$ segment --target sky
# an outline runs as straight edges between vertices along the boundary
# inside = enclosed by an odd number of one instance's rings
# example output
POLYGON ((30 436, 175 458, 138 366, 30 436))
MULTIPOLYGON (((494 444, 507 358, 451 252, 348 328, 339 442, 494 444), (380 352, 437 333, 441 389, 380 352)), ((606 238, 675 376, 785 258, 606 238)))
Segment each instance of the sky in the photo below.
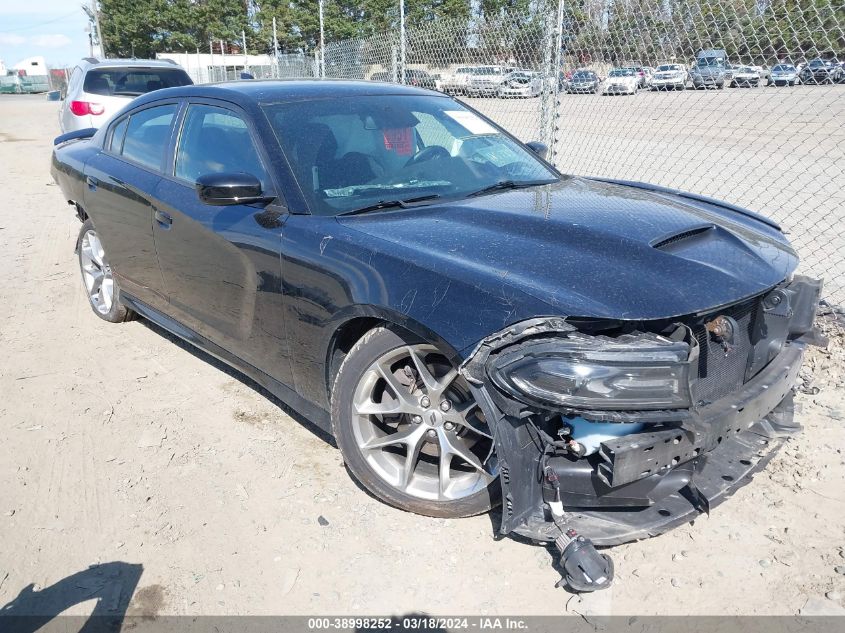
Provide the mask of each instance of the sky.
POLYGON ((89 20, 81 8, 81 0, 0 0, 0 58, 9 69, 20 60, 32 56, 40 55, 45 57, 49 66, 56 67, 68 66, 89 54, 87 27, 89 20))

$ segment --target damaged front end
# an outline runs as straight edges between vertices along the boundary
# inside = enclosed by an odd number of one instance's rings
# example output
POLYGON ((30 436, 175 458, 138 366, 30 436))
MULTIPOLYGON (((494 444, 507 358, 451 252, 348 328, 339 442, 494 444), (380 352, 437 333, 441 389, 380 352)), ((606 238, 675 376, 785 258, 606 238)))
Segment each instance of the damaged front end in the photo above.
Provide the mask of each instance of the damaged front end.
POLYGON ((591 546, 611 546, 659 534, 705 513, 751 479, 749 475, 765 466, 785 437, 801 428, 793 419, 793 391, 806 343, 822 344, 813 327, 822 282, 798 276, 759 296, 712 312, 659 321, 603 321, 554 317, 526 320, 484 339, 460 367, 494 432, 503 496, 502 534, 513 532, 540 542, 557 542, 568 585, 585 592, 609 585, 613 566, 591 546))

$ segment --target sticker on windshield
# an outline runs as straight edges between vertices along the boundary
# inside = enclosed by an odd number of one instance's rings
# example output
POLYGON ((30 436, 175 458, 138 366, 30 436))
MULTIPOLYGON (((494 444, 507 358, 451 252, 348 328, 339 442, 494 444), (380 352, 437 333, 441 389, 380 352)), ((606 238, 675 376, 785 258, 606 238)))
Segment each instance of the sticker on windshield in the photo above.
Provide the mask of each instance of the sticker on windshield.
POLYGON ((412 128, 406 127, 404 128, 391 128, 383 130, 383 140, 385 149, 389 151, 394 151, 399 155, 410 156, 412 153, 412 128))
POLYGON ((445 114, 457 122, 469 132, 474 135, 487 134, 495 134, 498 132, 496 129, 474 113, 467 111, 444 111, 445 114))

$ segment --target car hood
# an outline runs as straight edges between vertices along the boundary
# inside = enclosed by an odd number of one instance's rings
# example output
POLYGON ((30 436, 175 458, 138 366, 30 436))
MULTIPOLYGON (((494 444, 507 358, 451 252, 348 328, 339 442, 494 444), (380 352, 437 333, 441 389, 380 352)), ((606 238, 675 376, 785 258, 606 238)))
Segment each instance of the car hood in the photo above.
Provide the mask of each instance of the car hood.
POLYGON ((761 293, 786 278, 797 266, 797 256, 778 230, 755 218, 725 207, 668 193, 567 176, 553 185, 510 191, 457 202, 337 218, 342 225, 391 244, 396 256, 454 279, 482 285, 496 293, 512 288, 543 301, 552 313, 573 316, 622 319, 660 319, 706 311, 761 293))

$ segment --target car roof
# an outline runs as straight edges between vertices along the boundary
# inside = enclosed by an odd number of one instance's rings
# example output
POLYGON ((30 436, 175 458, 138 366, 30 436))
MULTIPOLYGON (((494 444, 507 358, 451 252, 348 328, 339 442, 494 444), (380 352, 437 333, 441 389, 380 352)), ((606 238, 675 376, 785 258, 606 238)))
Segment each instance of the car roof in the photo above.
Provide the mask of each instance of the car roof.
POLYGON ((218 98, 242 105, 253 105, 277 103, 286 101, 361 96, 411 95, 448 97, 441 92, 394 83, 359 80, 315 79, 269 79, 220 82, 221 83, 192 85, 161 89, 137 97, 132 104, 142 104, 167 98, 189 97, 218 98))
POLYGON ((104 67, 122 67, 126 66, 137 67, 151 67, 182 68, 177 64, 170 60, 136 59, 131 59, 117 58, 111 59, 107 58, 103 59, 89 57, 83 59, 81 65, 91 68, 104 67))

